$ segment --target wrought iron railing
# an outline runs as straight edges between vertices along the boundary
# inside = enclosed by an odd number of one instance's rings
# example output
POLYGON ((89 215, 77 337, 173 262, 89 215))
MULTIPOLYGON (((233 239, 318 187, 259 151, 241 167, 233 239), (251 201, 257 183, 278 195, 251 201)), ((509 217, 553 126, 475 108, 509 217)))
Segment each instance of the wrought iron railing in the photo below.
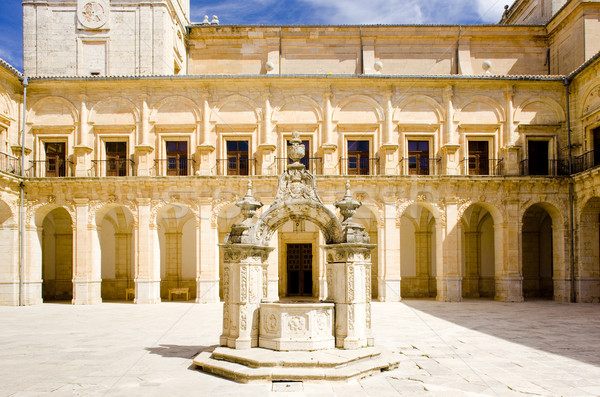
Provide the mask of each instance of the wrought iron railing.
POLYGON ((93 165, 91 170, 93 175, 90 176, 129 176, 134 175, 133 168, 134 170, 134 161, 130 159, 121 159, 113 158, 115 159, 96 160, 92 160, 93 165))
POLYGON ((409 157, 407 158, 402 158, 399 163, 399 169, 402 175, 439 175, 441 171, 440 165, 441 163, 441 158, 423 158, 409 157))
POLYGON ((184 157, 171 157, 173 158, 161 159, 155 159, 154 162, 155 162, 156 174, 158 176, 184 176, 193 175, 194 171, 194 166, 195 160, 184 157))
POLYGON ((256 159, 248 158, 232 158, 226 159, 216 159, 215 171, 216 175, 222 176, 229 175, 257 175, 256 164, 256 159))
POLYGON ((548 159, 550 160, 530 159, 525 159, 520 162, 520 175, 531 175, 550 176, 565 175, 569 175, 568 163, 562 160, 548 159))
MULTIPOLYGON (((312 157, 308 158, 304 158, 300 160, 300 163, 304 164, 304 165, 308 171, 315 175, 321 175, 323 172, 323 159, 319 157, 312 157)), ((289 158, 279 158, 279 157, 275 159, 276 169, 276 174, 279 175, 288 167, 286 166, 292 162, 289 158)))
POLYGON ((57 159, 53 159, 51 160, 30 160, 30 168, 26 171, 26 175, 30 177, 44 177, 48 178, 57 177, 68 177, 73 176, 72 168, 73 162, 69 160, 57 159))
POLYGON ((600 165, 600 150, 592 150, 587 152, 573 158, 573 173, 581 172, 586 170, 600 165))
POLYGON ((464 158, 461 162, 461 169, 463 174, 468 175, 484 175, 499 176, 504 175, 504 159, 486 159, 468 158, 464 158))
POLYGON ((380 165, 379 158, 355 158, 352 157, 348 158, 340 158, 339 165, 339 169, 340 175, 376 175, 380 174, 379 163, 380 165))
POLYGON ((5 153, 0 153, 0 171, 11 173, 17 175, 21 175, 21 165, 20 163, 21 159, 10 155, 5 153))

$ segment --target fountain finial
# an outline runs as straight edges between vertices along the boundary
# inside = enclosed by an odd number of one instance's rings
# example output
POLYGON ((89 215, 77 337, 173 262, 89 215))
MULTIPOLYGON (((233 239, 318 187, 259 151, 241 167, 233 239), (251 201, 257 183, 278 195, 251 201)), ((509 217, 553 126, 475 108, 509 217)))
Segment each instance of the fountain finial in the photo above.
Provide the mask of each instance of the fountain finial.
POLYGON ((305 148, 302 144, 302 140, 300 139, 298 131, 293 131, 292 135, 292 139, 290 140, 290 144, 291 144, 288 148, 288 155, 290 159, 294 162, 288 166, 288 169, 304 169, 304 165, 299 162, 305 155, 305 148))

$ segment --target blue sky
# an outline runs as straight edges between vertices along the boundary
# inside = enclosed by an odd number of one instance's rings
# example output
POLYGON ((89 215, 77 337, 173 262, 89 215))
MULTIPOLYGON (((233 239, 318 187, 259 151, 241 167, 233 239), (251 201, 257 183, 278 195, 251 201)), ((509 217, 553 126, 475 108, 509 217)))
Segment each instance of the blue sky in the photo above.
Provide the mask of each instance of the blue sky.
MULTIPOLYGON (((204 15, 218 15, 221 24, 268 24, 277 25, 300 24, 469 24, 494 23, 499 20, 505 4, 510 4, 513 0, 191 0, 191 22, 202 22, 204 15)), ((0 0, 0 57, 22 71, 22 15, 21 0, 0 0)))

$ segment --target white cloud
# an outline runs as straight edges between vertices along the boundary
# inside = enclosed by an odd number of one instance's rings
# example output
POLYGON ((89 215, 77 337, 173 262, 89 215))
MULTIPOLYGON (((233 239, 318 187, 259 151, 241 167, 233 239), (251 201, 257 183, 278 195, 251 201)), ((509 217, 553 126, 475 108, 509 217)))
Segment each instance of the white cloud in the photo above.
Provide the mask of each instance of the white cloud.
POLYGON ((500 20, 506 4, 510 5, 514 0, 477 0, 477 10, 481 19, 481 23, 496 23, 500 20))
POLYGON ((323 10, 331 10, 334 14, 329 14, 326 19, 331 23, 344 24, 392 24, 413 23, 418 24, 424 22, 424 18, 419 4, 410 0, 373 0, 366 2, 363 0, 331 0, 324 2, 321 0, 301 0, 323 10))

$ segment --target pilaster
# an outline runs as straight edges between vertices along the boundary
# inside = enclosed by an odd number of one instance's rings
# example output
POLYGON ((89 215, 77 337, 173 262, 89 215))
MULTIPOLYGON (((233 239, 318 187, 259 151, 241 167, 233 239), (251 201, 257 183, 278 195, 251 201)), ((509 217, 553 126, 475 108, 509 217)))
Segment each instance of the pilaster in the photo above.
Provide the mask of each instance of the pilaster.
POLYGON ((202 202, 199 206, 199 218, 196 223, 196 243, 199 248, 196 256, 197 264, 196 282, 197 284, 196 303, 214 303, 219 302, 219 258, 217 246, 218 246, 218 233, 217 228, 212 226, 211 221, 212 205, 208 202, 202 202))
POLYGON ((95 225, 90 225, 88 221, 89 205, 89 199, 85 198, 77 198, 73 200, 75 207, 75 215, 73 231, 73 264, 74 268, 73 283, 73 304, 96 304, 101 303, 101 269, 99 240, 96 231, 95 225))
POLYGON ((136 255, 135 272, 135 303, 142 304, 149 304, 160 303, 160 255, 157 229, 155 219, 151 219, 151 203, 150 199, 137 199, 138 212, 137 237, 136 255))
POLYGON ((446 225, 442 247, 442 262, 438 261, 438 265, 442 265, 437 269, 437 300, 442 301, 457 302, 462 300, 462 279, 460 273, 460 263, 461 243, 458 212, 458 202, 454 199, 450 199, 446 201, 446 225))

